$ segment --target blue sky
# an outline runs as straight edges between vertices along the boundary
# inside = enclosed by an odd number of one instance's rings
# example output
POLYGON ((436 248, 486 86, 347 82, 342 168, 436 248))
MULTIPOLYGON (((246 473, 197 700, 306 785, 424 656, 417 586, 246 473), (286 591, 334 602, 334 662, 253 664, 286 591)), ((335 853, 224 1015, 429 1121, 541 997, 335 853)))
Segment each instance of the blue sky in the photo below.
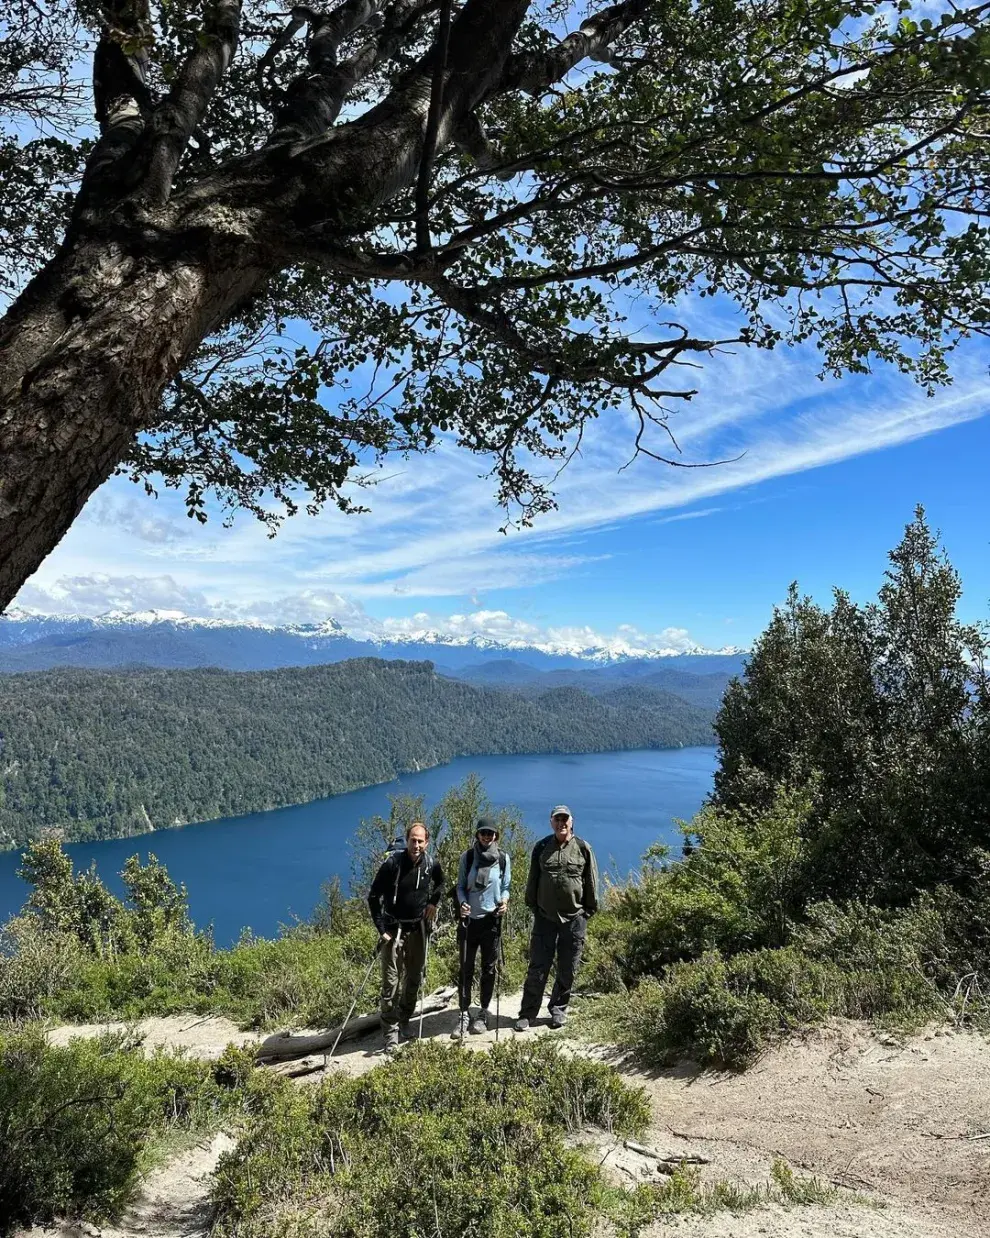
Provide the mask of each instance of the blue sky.
POLYGON ((821 383, 810 348, 725 354, 705 366, 697 399, 678 414, 677 429, 685 460, 710 461, 745 453, 731 465, 678 471, 642 458, 623 471, 631 449, 631 425, 621 414, 594 427, 558 485, 560 508, 528 530, 503 535, 483 461, 445 445, 433 455, 391 462, 371 495, 372 515, 297 517, 272 541, 251 517, 225 530, 218 518, 204 528, 188 520, 174 493, 154 500, 123 479, 114 479, 94 496, 76 525, 18 598, 21 604, 41 611, 98 614, 110 610, 169 609, 195 615, 291 622, 336 618, 353 632, 376 635, 436 629, 556 642, 605 643, 623 649, 749 646, 792 579, 823 600, 834 583, 865 599, 877 590, 886 556, 919 501, 925 505, 965 583, 964 617, 978 618, 990 610, 990 499, 984 479, 990 444, 987 352, 973 348, 957 357, 955 384, 930 398, 893 371, 821 383))

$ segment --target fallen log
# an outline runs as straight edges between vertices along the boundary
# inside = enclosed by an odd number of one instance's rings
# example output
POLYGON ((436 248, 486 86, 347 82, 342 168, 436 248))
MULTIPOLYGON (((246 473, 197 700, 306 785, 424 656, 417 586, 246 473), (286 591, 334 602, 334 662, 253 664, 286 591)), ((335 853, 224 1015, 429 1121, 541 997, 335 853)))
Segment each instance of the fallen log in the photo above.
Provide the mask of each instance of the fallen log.
MULTIPOLYGON (((338 1026, 326 1031, 307 1035, 294 1035, 290 1033, 279 1033, 269 1037, 258 1045, 255 1058, 262 1064, 292 1059, 330 1051, 342 1029, 338 1026)), ((351 1020, 340 1037, 341 1042, 360 1038, 380 1028, 380 1017, 378 1013, 359 1016, 351 1020)), ((423 1008, 424 1016, 446 1009, 457 992, 455 988, 444 988, 426 998, 423 1008)), ((412 1023, 417 1024, 419 1016, 418 1009, 412 1023)))

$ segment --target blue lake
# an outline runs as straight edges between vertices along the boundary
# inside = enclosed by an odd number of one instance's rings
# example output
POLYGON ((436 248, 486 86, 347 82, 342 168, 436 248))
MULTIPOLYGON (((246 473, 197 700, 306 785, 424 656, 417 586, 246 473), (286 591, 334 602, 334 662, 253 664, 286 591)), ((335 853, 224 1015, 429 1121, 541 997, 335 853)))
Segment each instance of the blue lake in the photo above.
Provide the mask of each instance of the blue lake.
MULTIPOLYGON (((424 795, 428 808, 471 771, 479 775, 494 806, 514 805, 533 834, 547 833, 550 807, 565 801, 574 813, 576 831, 594 846, 602 868, 621 875, 636 867, 642 854, 654 841, 678 842, 675 820, 692 818, 712 786, 716 751, 712 747, 591 754, 468 757, 384 784, 306 804, 165 830, 135 838, 74 844, 66 848, 78 869, 94 864, 111 889, 121 891, 117 875, 128 855, 154 852, 176 881, 187 885, 192 917, 199 926, 213 923, 218 944, 231 944, 246 925, 262 936, 275 935, 280 924, 307 917, 319 899, 321 884, 335 874, 347 881, 351 856, 347 843, 360 819, 388 813, 390 794, 424 795)), ((14 852, 0 854, 0 924, 21 907, 28 889, 15 874, 21 858, 14 852)))

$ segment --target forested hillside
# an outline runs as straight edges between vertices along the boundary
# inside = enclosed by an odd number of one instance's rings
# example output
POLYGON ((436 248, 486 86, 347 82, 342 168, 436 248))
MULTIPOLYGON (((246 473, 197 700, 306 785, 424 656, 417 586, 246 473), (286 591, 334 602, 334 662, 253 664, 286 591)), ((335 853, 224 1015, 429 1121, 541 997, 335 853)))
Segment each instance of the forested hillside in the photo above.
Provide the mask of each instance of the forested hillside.
POLYGON ((628 701, 597 699, 574 688, 559 688, 532 699, 470 686, 438 676, 430 663, 357 659, 325 666, 242 673, 215 670, 107 672, 68 670, 0 677, 0 847, 20 846, 52 826, 67 840, 109 837, 310 800, 393 778, 398 773, 443 763, 459 755, 605 750, 712 743, 711 715, 666 692, 628 701))
POLYGON ((658 666, 656 661, 633 659, 595 668, 542 670, 515 659, 503 658, 460 669, 455 676, 469 683, 535 697, 554 687, 570 686, 602 698, 620 689, 631 704, 636 693, 640 704, 650 704, 653 692, 671 693, 700 708, 714 711, 719 708, 726 688, 732 677, 743 670, 746 661, 740 656, 726 656, 722 658, 725 669, 703 673, 670 666, 658 666))

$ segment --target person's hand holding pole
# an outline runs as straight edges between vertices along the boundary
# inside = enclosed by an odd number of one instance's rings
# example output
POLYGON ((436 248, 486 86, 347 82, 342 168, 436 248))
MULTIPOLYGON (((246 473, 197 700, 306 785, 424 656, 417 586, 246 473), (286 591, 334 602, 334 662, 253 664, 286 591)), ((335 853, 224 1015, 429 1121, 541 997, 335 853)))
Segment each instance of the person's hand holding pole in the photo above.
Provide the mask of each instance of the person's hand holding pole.
POLYGON ((460 904, 459 912, 462 919, 468 919, 470 912, 470 905, 467 901, 460 904))
POLYGON ((507 900, 503 900, 498 903, 495 910, 497 916, 505 916, 507 909, 507 900))
POLYGON ((436 915, 436 906, 432 904, 428 904, 425 909, 424 916, 427 924, 432 924, 434 922, 436 915))

